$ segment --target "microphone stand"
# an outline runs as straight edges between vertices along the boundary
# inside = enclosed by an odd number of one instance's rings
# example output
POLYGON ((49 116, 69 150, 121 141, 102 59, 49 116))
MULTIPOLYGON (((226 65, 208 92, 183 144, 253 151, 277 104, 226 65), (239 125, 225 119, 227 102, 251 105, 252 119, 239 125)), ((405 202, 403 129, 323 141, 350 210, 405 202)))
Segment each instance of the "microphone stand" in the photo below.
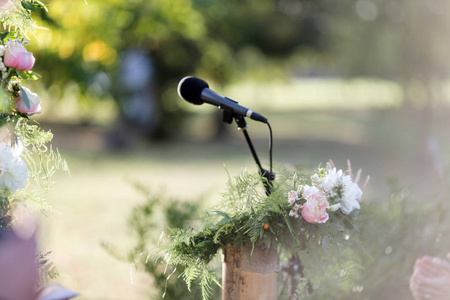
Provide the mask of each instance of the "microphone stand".
MULTIPOLYGON (((275 178, 275 174, 263 168, 261 164, 253 144, 247 131, 247 124, 243 115, 236 114, 230 109, 221 107, 223 110, 223 122, 231 124, 233 119, 234 119, 238 127, 238 130, 243 132, 245 138, 254 159, 258 167, 260 174, 267 180, 262 180, 265 188, 267 197, 271 194, 272 182, 275 178)), ((282 271, 288 276, 283 281, 285 286, 289 279, 288 298, 290 300, 297 300, 296 289, 300 278, 304 277, 303 270, 303 266, 298 255, 293 255, 290 259, 288 265, 282 267, 282 271)), ((312 292, 312 286, 309 280, 307 282, 307 291, 310 295, 312 292)))
POLYGON ((243 132, 246 141, 248 145, 252 155, 256 163, 260 173, 266 180, 263 180, 263 184, 265 188, 267 196, 271 194, 272 182, 275 178, 275 174, 263 168, 261 164, 255 149, 249 135, 247 131, 247 124, 245 120, 244 116, 235 113, 231 110, 222 107, 223 111, 223 122, 230 124, 232 123, 233 117, 238 127, 238 130, 243 132))
MULTIPOLYGON (((266 170, 262 166, 247 130, 247 123, 242 115, 234 113, 231 109, 221 107, 223 110, 223 122, 230 124, 235 120, 239 131, 242 131, 252 154, 260 173, 265 179, 263 183, 266 190, 267 197, 271 194, 272 182, 275 178, 275 174, 266 170)), ((281 268, 283 272, 287 275, 283 282, 284 288, 289 280, 288 297, 289 300, 296 300, 297 298, 296 292, 299 279, 304 276, 303 271, 303 266, 298 255, 293 255, 290 259, 288 265, 281 268)), ((308 279, 306 287, 308 295, 312 293, 312 286, 310 281, 308 279)), ((272 166, 270 166, 271 170, 272 166)))

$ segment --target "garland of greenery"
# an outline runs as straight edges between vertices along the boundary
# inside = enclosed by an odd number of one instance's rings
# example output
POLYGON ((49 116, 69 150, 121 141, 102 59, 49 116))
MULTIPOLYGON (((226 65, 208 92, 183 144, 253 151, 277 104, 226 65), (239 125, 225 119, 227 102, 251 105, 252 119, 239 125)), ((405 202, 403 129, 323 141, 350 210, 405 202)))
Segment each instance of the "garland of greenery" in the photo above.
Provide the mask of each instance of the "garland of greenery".
POLYGON ((41 112, 41 99, 23 85, 26 80, 36 80, 42 77, 31 70, 35 60, 33 54, 27 51, 26 46, 30 43, 26 40, 28 32, 32 32, 35 36, 35 30, 39 28, 32 18, 32 12, 39 10, 47 10, 45 4, 38 0, 29 0, 17 1, 9 0, 2 2, 0 9, 0 19, 3 26, 7 31, 0 34, 0 124, 5 132, 2 136, 2 152, 6 153, 1 159, 0 163, 3 169, 0 180, 1 187, 0 192, 2 208, 2 216, 5 217, 13 211, 10 207, 20 203, 26 202, 27 206, 36 210, 44 211, 50 208, 45 201, 47 192, 53 184, 51 178, 57 170, 68 171, 67 164, 58 152, 49 145, 53 137, 52 133, 39 128, 39 123, 32 119, 32 116, 41 112))
MULTIPOLYGON (((356 217, 360 208, 359 203, 362 192, 357 184, 359 172, 354 181, 350 166, 347 174, 335 168, 331 161, 326 168, 321 168, 311 177, 296 172, 280 171, 271 193, 267 197, 261 183, 265 179, 257 174, 252 174, 245 171, 235 178, 229 177, 227 189, 223 196, 223 201, 213 212, 206 215, 200 228, 168 229, 169 242, 164 248, 164 261, 168 264, 182 267, 184 270, 181 276, 190 288, 193 281, 199 278, 204 300, 211 296, 211 283, 220 284, 209 268, 210 263, 220 249, 232 246, 237 247, 262 245, 269 249, 273 247, 277 252, 281 260, 285 261, 293 255, 300 255, 305 267, 311 267, 304 272, 313 277, 311 261, 326 261, 326 257, 340 257, 340 266, 345 260, 347 272, 358 272, 357 263, 349 264, 349 258, 358 244, 359 225, 356 217), (314 204, 313 210, 307 210, 314 204)), ((340 270, 335 263, 335 269, 340 270)))
MULTIPOLYGON (((0 3, 0 21, 5 31, 0 33, 0 124, 1 128, 0 145, 0 224, 1 230, 7 230, 14 220, 14 207, 22 203, 29 209, 44 213, 52 208, 46 203, 47 193, 54 183, 52 177, 57 170, 68 171, 67 164, 58 151, 51 146, 53 135, 50 131, 43 130, 32 116, 41 112, 41 99, 23 84, 28 80, 36 80, 42 77, 31 70, 35 63, 35 59, 32 53, 26 50, 28 35, 30 31, 36 38, 36 31, 39 27, 32 17, 32 13, 41 10, 47 11, 46 5, 38 0, 7 0, 0 3)), ((41 283, 54 278, 58 273, 55 267, 48 259, 49 253, 38 253, 37 262, 41 270, 41 283)))

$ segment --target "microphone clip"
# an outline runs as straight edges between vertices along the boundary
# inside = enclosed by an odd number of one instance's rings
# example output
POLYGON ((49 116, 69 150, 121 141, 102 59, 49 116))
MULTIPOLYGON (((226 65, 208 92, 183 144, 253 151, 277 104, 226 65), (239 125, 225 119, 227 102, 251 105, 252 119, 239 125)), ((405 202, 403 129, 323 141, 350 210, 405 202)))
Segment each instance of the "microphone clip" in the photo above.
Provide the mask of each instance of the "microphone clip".
MULTIPOLYGON (((235 119, 239 131, 247 129, 247 124, 244 117, 240 114, 235 113, 230 107, 225 106, 221 106, 219 107, 223 112, 222 116, 222 120, 224 123, 231 124, 234 118, 234 121, 235 119)), ((227 97, 225 97, 226 99, 231 101, 237 104, 238 102, 234 100, 227 97)))

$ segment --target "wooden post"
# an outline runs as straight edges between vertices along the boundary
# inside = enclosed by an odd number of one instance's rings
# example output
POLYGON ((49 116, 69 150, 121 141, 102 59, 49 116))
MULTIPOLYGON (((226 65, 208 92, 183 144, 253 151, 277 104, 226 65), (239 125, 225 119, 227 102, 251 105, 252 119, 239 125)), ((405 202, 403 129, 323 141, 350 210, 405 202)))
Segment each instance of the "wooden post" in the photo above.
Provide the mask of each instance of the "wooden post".
POLYGON ((228 247, 223 250, 223 258, 222 284, 223 288, 222 293, 222 300, 276 300, 276 295, 277 273, 279 270, 279 265, 276 251, 272 248, 269 250, 262 246, 255 246, 252 253, 252 245, 240 248, 228 247))

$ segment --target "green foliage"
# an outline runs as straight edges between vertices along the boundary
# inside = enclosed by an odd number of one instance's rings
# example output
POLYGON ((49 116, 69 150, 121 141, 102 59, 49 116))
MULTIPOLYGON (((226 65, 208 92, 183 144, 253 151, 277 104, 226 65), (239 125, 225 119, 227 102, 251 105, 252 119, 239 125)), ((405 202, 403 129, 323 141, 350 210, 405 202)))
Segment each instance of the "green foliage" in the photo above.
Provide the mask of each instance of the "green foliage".
POLYGON ((30 11, 36 11, 39 9, 43 9, 48 12, 47 7, 42 1, 36 0, 24 0, 26 1, 22 2, 22 6, 26 9, 30 11))
POLYGON ((0 15, 0 19, 1 23, 8 31, 15 30, 19 34, 23 36, 27 36, 27 33, 31 32, 35 35, 35 31, 38 27, 37 23, 32 19, 31 13, 36 11, 39 9, 47 9, 44 3, 38 0, 23 0, 19 1, 7 1, 2 8, 0 15))
POLYGON ((27 108, 30 109, 31 105, 30 107, 30 102, 27 95, 25 91, 21 86, 20 89, 22 95, 23 101, 27 108))
POLYGON ((138 271, 142 271, 151 276, 153 284, 152 291, 152 299, 160 299, 164 297, 167 299, 200 299, 203 293, 218 296, 218 291, 208 289, 202 290, 199 285, 188 285, 179 277, 189 279, 196 277, 199 281, 210 284, 215 278, 212 272, 207 272, 199 273, 199 270, 194 265, 190 268, 185 268, 181 266, 175 267, 161 263, 161 253, 156 246, 161 238, 160 234, 164 226, 184 228, 195 224, 199 209, 200 201, 195 202, 179 201, 172 199, 168 199, 163 196, 152 193, 148 188, 139 183, 134 183, 135 188, 145 197, 146 201, 141 205, 134 208, 129 218, 129 226, 135 238, 135 242, 132 248, 124 254, 116 247, 107 243, 103 243, 103 247, 114 257, 120 260, 128 262, 132 265, 133 269, 138 271))
POLYGON ((32 71, 17 71, 19 78, 26 80, 37 80, 43 77, 39 74, 32 71))
POLYGON ((58 270, 54 263, 49 259, 49 257, 52 252, 48 251, 50 252, 43 253, 38 251, 37 258, 37 264, 39 268, 39 283, 40 285, 44 285, 50 282, 55 279, 61 275, 58 270))
MULTIPOLYGON (((237 245, 251 242, 251 237, 277 247, 281 266, 286 266, 293 256, 298 256, 302 269, 298 274, 297 297, 304 300, 397 299, 410 299, 409 282, 415 260, 424 255, 434 255, 444 258, 450 248, 449 205, 440 198, 417 199, 406 189, 400 189, 394 186, 391 196, 387 199, 376 199, 362 203, 361 212, 355 222, 339 226, 340 218, 330 220, 324 224, 299 224, 292 220, 282 228, 276 223, 288 222, 273 216, 281 212, 277 205, 267 203, 269 198, 265 198, 263 188, 257 183, 259 175, 244 173, 229 179, 229 191, 224 193, 225 202, 204 216, 202 224, 198 224, 199 205, 191 202, 168 201, 164 197, 152 194, 143 186, 137 185, 148 200, 133 210, 129 225, 136 237, 136 244, 125 256, 109 245, 109 250, 122 259, 131 263, 138 270, 142 270, 154 278, 156 290, 155 299, 165 294, 166 299, 196 299, 206 298, 218 300, 218 278, 220 273, 214 259, 221 247, 229 243, 237 245), (162 224, 167 225, 163 238, 158 238, 162 224), (263 231, 262 239, 260 233, 262 224, 269 224, 269 229, 263 231), (255 197, 255 202, 247 200, 249 193, 255 197), (208 288, 213 288, 214 296, 208 296, 208 288), (309 238, 305 236, 302 232, 309 232, 309 238), (321 226, 320 230, 314 230, 316 226, 321 226), (164 218, 156 219, 157 214, 164 218), (310 285, 313 292, 307 291, 310 285), (254 220, 249 220, 251 213, 254 220), (233 210, 241 212, 236 215, 233 210), (164 252, 159 251, 162 245, 164 252)), ((273 192, 283 196, 282 191, 291 188, 290 172, 280 172, 273 192)), ((287 273, 280 271, 278 288, 280 299, 288 299, 287 273)), ((308 177, 300 176, 300 182, 307 182, 308 177)))
POLYGON ((15 5, 9 12, 1 14, 1 19, 2 25, 8 29, 8 31, 15 28, 24 35, 29 31, 32 31, 37 25, 32 19, 27 9, 21 5, 15 5))
POLYGON ((19 121, 14 129, 16 134, 20 137, 23 143, 24 150, 21 156, 27 163, 29 179, 27 187, 14 193, 10 198, 11 203, 18 201, 25 201, 35 209, 44 212, 51 209, 45 201, 48 192, 55 183, 51 177, 58 171, 69 172, 67 162, 61 156, 58 150, 49 145, 53 137, 52 133, 44 130, 38 126, 29 124, 31 121, 23 119, 19 121))
MULTIPOLYGON (((289 216, 290 206, 287 199, 288 192, 293 186, 291 180, 293 173, 285 171, 280 173, 279 179, 275 183, 271 194, 267 197, 261 183, 263 179, 257 174, 251 174, 244 172, 234 178, 229 178, 227 191, 223 195, 223 201, 214 213, 206 215, 204 222, 198 230, 188 229, 181 229, 169 232, 171 236, 171 241, 165 248, 165 262, 172 265, 185 267, 184 277, 189 287, 194 279, 210 273, 208 265, 220 249, 230 245, 241 247, 249 244, 256 245, 262 244, 268 249, 275 248, 280 258, 288 260, 290 256, 299 254, 305 268, 305 274, 315 287, 322 286, 325 281, 329 286, 328 292, 338 286, 341 292, 349 292, 352 288, 361 271, 361 258, 354 259, 356 248, 359 243, 356 223, 352 218, 343 214, 339 211, 330 215, 330 219, 324 224, 310 224, 302 220, 289 216), (353 266, 342 273, 344 266, 353 266)), ((202 288, 206 290, 211 288, 210 283, 214 282, 219 285, 218 281, 201 281, 202 288)), ((307 176, 299 177, 298 182, 306 182, 307 176)), ((209 295, 205 293, 202 298, 209 299, 209 295)))
MULTIPOLYGON (((54 183, 51 178, 59 170, 68 171, 67 165, 58 152, 49 145, 53 137, 51 133, 45 131, 36 125, 32 125, 28 113, 32 114, 30 110, 26 113, 14 106, 20 97, 27 108, 31 108, 29 96, 22 86, 22 80, 36 80, 42 77, 33 71, 20 71, 11 66, 6 66, 2 62, 0 98, 0 125, 6 134, 6 139, 2 140, 4 146, 8 147, 8 153, 22 169, 20 189, 8 187, 0 191, 0 227, 5 228, 11 225, 14 220, 14 210, 10 207, 22 202, 26 202, 27 207, 44 212, 50 209, 46 201, 47 193, 54 183), (23 189, 25 180, 27 185, 23 189), (21 159, 25 160, 25 165, 21 159)), ((23 46, 30 43, 24 39, 30 31, 35 35, 35 31, 38 27, 36 22, 32 18, 32 12, 39 10, 47 10, 46 6, 41 0, 8 0, 1 3, 0 14, 0 21, 4 31, 0 35, 0 42, 2 49, 2 56, 5 60, 5 49, 13 43, 23 46)), ((44 284, 57 277, 59 273, 56 267, 48 258, 50 252, 45 253, 39 252, 36 259, 40 272, 39 284, 44 284)), ((6 168, 8 161, 2 162, 2 168, 6 168)), ((26 68, 31 68, 34 63, 34 57, 32 65, 26 68)), ((16 179, 3 179, 4 181, 16 179)))

